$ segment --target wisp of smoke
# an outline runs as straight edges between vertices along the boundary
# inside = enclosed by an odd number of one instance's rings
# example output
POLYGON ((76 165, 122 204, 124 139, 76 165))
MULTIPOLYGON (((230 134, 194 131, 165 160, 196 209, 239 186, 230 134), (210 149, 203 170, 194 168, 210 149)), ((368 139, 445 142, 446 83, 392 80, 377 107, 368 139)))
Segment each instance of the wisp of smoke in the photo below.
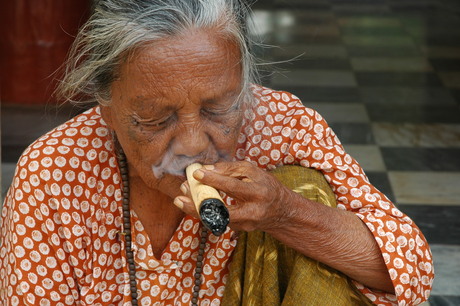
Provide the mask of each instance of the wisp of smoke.
POLYGON ((168 152, 164 156, 159 164, 155 165, 152 165, 152 170, 156 178, 160 178, 167 174, 178 176, 185 176, 185 171, 186 167, 193 163, 197 162, 203 164, 213 164, 220 160, 231 160, 231 157, 227 154, 221 154, 213 150, 209 150, 199 155, 194 156, 178 155, 174 154, 172 150, 168 150, 168 152))

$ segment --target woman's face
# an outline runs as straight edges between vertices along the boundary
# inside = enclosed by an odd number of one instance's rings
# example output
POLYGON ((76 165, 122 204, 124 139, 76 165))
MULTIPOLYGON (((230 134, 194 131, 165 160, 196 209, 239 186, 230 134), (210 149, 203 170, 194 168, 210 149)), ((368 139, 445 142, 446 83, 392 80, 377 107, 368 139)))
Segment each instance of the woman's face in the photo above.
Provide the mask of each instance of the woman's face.
POLYGON ((194 162, 212 164, 220 160, 228 160, 233 156, 241 126, 243 111, 236 102, 241 90, 241 74, 240 53, 236 44, 224 40, 215 34, 200 30, 195 30, 179 36, 158 41, 142 47, 133 54, 122 64, 119 77, 112 85, 111 105, 102 108, 103 118, 115 132, 128 160, 131 177, 139 177, 150 188, 158 189, 173 196, 167 189, 174 188, 184 180, 184 168, 194 162))

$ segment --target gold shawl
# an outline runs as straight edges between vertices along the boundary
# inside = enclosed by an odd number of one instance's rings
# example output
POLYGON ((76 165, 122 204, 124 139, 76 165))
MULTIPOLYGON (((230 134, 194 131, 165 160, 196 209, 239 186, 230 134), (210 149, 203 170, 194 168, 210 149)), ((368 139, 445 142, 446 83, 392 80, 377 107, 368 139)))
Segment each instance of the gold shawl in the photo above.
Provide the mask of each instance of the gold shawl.
MULTIPOLYGON (((374 305, 362 293, 357 290, 348 277, 341 273, 319 262, 309 258, 282 244, 266 233, 256 231, 248 233, 241 232, 238 239, 238 243, 234 253, 223 299, 221 305, 255 305, 322 305, 374 305)), ((287 187, 309 199, 332 207, 336 206, 335 197, 323 175, 317 171, 297 166, 284 166, 271 172, 287 187)))

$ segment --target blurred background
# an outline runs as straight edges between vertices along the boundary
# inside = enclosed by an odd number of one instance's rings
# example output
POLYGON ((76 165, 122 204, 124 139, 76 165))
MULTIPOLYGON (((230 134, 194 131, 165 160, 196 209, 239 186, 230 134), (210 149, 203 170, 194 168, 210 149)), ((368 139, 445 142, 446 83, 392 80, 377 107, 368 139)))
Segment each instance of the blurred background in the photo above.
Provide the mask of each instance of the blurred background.
MULTIPOLYGON (((270 87, 289 91, 300 97, 304 104, 319 111, 339 136, 347 151, 362 165, 373 184, 391 198, 399 208, 415 220, 429 241, 434 255, 436 277, 432 294, 428 305, 460 305, 460 0, 260 0, 254 4, 254 34, 259 35, 266 46, 254 50, 264 62, 279 62, 262 66, 262 84, 270 87)), ((58 76, 55 72, 62 63, 77 30, 87 17, 90 10, 90 0, 57 0, 23 1, 1 1, 0 9, 1 149, 2 197, 10 184, 18 157, 28 144, 55 126, 81 111, 68 105, 59 105, 51 96, 58 76)))

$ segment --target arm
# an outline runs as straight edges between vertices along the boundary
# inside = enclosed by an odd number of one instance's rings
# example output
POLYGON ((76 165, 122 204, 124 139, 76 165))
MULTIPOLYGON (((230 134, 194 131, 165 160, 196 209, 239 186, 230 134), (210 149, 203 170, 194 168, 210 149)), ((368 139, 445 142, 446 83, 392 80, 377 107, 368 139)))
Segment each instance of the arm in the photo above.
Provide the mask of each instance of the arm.
POLYGON ((288 210, 284 210, 277 222, 264 230, 278 240, 301 253, 336 269, 368 287, 394 293, 394 288, 382 257, 381 252, 372 234, 362 221, 349 211, 344 211, 329 207, 303 198, 291 192, 286 192, 290 204, 288 210))
POLYGON ((34 171, 35 165, 32 158, 22 157, 20 161, 11 187, 6 197, 2 211, 0 241, 0 274, 4 276, 0 282, 0 300, 22 305, 31 305, 44 303, 53 304, 61 302, 67 305, 76 304, 79 296, 77 269, 83 270, 83 262, 80 258, 78 248, 73 248, 75 241, 84 237, 76 238, 69 229, 60 225, 65 222, 76 226, 72 229, 77 230, 77 224, 72 224, 73 220, 68 214, 64 216, 66 209, 61 206, 65 204, 53 197, 51 193, 56 193, 55 185, 48 184, 43 180, 50 179, 49 172, 34 171))
POLYGON ((268 233, 281 242, 307 256, 324 263, 344 273, 367 286, 389 292, 393 291, 392 283, 377 244, 367 227, 353 213, 336 209, 308 200, 286 188, 267 172, 261 170, 246 162, 238 163, 219 163, 214 166, 207 166, 205 171, 198 170, 194 175, 204 183, 212 185, 232 196, 237 201, 238 205, 228 207, 229 209, 232 229, 247 231, 260 230, 268 233), (254 190, 258 191, 255 195, 254 190))
MULTIPOLYGON (((359 282, 355 283, 358 288, 376 303, 388 305, 394 303, 395 299, 406 304, 419 304, 428 298, 433 280, 432 260, 430 250, 424 237, 412 220, 400 211, 379 191, 371 185, 359 164, 345 152, 336 136, 319 114, 312 110, 304 107, 297 98, 289 94, 264 89, 262 93, 266 97, 255 110, 257 117, 252 121, 265 128, 261 130, 256 126, 249 126, 244 129, 254 136, 245 136, 246 140, 237 151, 237 159, 246 159, 259 168, 272 169, 281 164, 298 164, 321 171, 336 195, 338 211, 323 207, 304 200, 281 202, 280 210, 284 212, 293 212, 275 217, 275 220, 299 221, 299 225, 285 224, 297 228, 304 228, 302 223, 306 222, 304 230, 313 232, 292 238, 291 229, 263 226, 261 227, 247 219, 255 215, 257 207, 247 204, 256 203, 262 206, 267 206, 259 197, 268 192, 268 200, 279 199, 280 192, 271 192, 278 189, 274 185, 266 190, 267 182, 251 187, 246 195, 237 194, 244 185, 231 185, 230 178, 240 181, 249 185, 251 172, 232 173, 216 165, 216 169, 205 171, 199 175, 204 182, 224 191, 236 200, 238 208, 232 208, 232 225, 237 229, 238 218, 248 222, 246 229, 263 228, 287 244, 292 244, 299 250, 326 240, 330 247, 338 247, 332 254, 306 250, 311 257, 321 256, 320 261, 335 262, 340 266, 345 265, 344 272, 371 287, 377 287, 395 293, 397 297, 363 287, 359 282), (362 271, 371 265, 374 271, 382 271, 382 260, 391 279, 393 290, 388 287, 388 282, 382 286, 375 286, 375 274, 362 271), (260 132, 263 138, 271 142, 271 146, 261 146, 260 132), (320 220, 326 217, 327 224, 321 224, 320 220), (350 269, 349 260, 355 261, 350 269), (359 271, 360 276, 355 276, 355 269, 359 271), (360 252, 364 246, 368 253, 360 252), (218 175, 227 176, 225 180, 218 175), (372 244, 367 238, 374 239, 372 244)), ((378 278, 382 277, 386 273, 378 272, 378 278)), ((254 222, 261 221, 260 216, 254 222)))

